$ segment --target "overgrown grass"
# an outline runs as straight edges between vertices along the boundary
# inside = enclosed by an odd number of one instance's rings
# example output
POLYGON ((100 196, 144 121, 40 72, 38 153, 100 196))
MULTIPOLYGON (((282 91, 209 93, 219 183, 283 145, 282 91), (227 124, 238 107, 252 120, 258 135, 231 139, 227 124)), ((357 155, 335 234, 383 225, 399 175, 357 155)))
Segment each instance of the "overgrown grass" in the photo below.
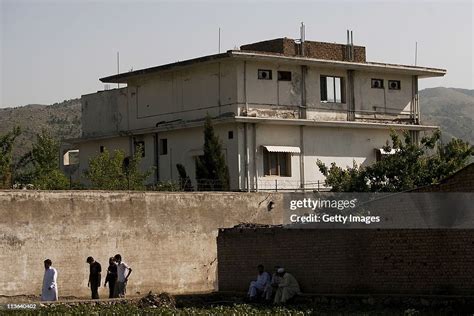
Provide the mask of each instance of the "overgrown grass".
POLYGON ((307 315, 318 315, 311 309, 305 310, 300 310, 295 308, 277 307, 264 307, 242 304, 231 306, 219 306, 204 308, 168 308, 164 307, 152 308, 140 308, 136 305, 128 304, 102 305, 88 305, 83 304, 75 306, 70 306, 60 305, 48 307, 44 307, 34 310, 25 310, 7 311, 6 314, 11 315, 191 315, 195 316, 200 315, 298 315, 302 316, 307 315))
MULTIPOLYGON (((132 316, 139 315, 186 315, 195 316, 204 315, 208 316, 219 315, 278 315, 284 316, 331 315, 420 315, 420 312, 415 309, 381 309, 375 308, 363 309, 355 309, 342 306, 336 309, 329 309, 313 307, 307 307, 297 306, 291 307, 271 306, 240 304, 236 304, 232 306, 216 306, 200 308, 195 307, 173 308, 164 307, 150 308, 141 308, 133 304, 98 305, 84 304, 79 304, 75 306, 58 305, 49 307, 44 307, 34 310, 27 310, 7 311, 5 315, 90 315, 128 315, 132 316)), ((0 315, 4 315, 1 310, 0 315)))

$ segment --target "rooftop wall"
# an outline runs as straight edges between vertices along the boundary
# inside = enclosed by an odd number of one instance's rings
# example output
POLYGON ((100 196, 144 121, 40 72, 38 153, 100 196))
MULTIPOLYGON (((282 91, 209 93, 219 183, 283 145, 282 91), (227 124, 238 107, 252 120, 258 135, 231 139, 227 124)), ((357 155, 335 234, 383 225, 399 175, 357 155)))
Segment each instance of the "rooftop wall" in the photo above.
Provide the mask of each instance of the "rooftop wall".
MULTIPOLYGON (((309 41, 305 41, 304 45, 305 55, 307 57, 319 59, 342 61, 349 61, 346 51, 347 45, 343 44, 309 41)), ((280 38, 278 39, 270 40, 244 45, 239 48, 243 50, 274 53, 282 54, 288 56, 294 56, 301 55, 301 45, 296 43, 293 39, 285 38, 280 38)), ((366 62, 366 56, 365 47, 361 46, 354 46, 354 61, 363 63, 366 62)))
POLYGON ((91 94, 81 96, 82 112, 81 121, 83 137, 92 137, 116 134, 121 130, 127 130, 128 122, 126 88, 119 89, 116 89, 101 91, 91 94))

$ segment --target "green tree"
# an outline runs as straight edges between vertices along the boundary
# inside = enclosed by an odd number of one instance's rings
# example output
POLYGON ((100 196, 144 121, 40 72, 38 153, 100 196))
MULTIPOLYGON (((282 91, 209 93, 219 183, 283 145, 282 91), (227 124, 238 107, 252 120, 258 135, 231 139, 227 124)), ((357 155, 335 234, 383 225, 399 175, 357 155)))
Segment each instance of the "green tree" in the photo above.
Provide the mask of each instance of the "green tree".
POLYGON ((94 189, 109 190, 144 190, 145 188, 144 181, 153 173, 153 168, 145 172, 141 172, 139 168, 142 156, 142 150, 139 148, 132 157, 126 157, 123 151, 117 149, 111 156, 107 149, 97 156, 90 159, 89 162, 89 169, 85 173, 86 178, 90 181, 94 189))
POLYGON ((445 145, 440 142, 441 133, 437 131, 430 136, 423 137, 419 145, 413 142, 408 132, 403 133, 404 141, 398 135, 392 131, 391 136, 392 145, 387 144, 383 149, 387 151, 395 150, 394 154, 386 156, 381 160, 366 167, 359 166, 355 162, 351 168, 344 169, 332 163, 330 167, 318 160, 317 164, 321 173, 326 176, 325 185, 332 187, 332 191, 341 192, 400 192, 436 183, 468 164, 470 157, 474 155, 474 147, 467 142, 455 138, 445 145))
POLYGON ((217 135, 215 134, 211 119, 209 115, 207 115, 204 128, 204 155, 196 159, 196 177, 198 184, 198 190, 222 190, 224 191, 229 190, 229 174, 224 155, 222 151, 222 145, 217 135))
POLYGON ((179 179, 180 189, 183 191, 193 191, 193 188, 190 177, 188 176, 184 166, 181 164, 177 164, 176 167, 179 175, 179 179))
POLYGON ((69 188, 69 180, 59 168, 60 163, 59 152, 60 146, 59 142, 52 137, 45 129, 41 133, 36 135, 36 142, 32 145, 32 150, 23 156, 18 163, 18 167, 21 171, 15 181, 24 184, 32 183, 35 188, 45 190, 59 190, 69 188))
POLYGON ((22 133, 20 127, 14 127, 11 132, 9 132, 4 135, 0 135, 0 188, 4 188, 11 187, 12 170, 13 158, 13 151, 15 139, 22 133))

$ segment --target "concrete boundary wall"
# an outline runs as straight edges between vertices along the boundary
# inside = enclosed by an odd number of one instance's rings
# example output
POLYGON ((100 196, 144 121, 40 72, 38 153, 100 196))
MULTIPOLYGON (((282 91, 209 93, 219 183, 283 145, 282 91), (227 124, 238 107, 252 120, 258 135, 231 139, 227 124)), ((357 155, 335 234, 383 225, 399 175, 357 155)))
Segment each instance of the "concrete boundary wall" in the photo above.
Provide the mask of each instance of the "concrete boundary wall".
MULTIPOLYGON (((59 296, 89 296, 87 282, 89 267, 85 262, 87 256, 94 256, 102 265, 103 271, 107 269, 109 257, 117 253, 122 254, 124 261, 133 268, 128 287, 128 295, 144 293, 150 290, 177 293, 188 293, 212 291, 217 289, 217 250, 216 239, 219 228, 233 226, 241 222, 250 222, 268 224, 280 224, 282 219, 281 202, 284 195, 263 193, 182 193, 132 192, 76 191, 0 191, 0 266, 0 295, 40 294, 41 289, 44 259, 50 258, 58 271, 59 296), (269 212, 267 206, 271 200, 277 206, 269 212)), ((100 290, 101 297, 107 297, 107 290, 102 286, 100 290)))

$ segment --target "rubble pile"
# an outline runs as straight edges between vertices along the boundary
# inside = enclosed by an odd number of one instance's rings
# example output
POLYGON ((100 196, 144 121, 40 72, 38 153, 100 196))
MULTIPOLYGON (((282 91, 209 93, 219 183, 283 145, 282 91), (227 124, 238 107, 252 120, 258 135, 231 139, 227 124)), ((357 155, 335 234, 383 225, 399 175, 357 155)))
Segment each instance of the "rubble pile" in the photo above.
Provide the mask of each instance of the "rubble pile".
POLYGON ((141 308, 154 308, 161 307, 174 308, 176 304, 176 302, 173 296, 165 292, 158 294, 156 294, 150 291, 149 293, 138 301, 138 306, 141 308))

